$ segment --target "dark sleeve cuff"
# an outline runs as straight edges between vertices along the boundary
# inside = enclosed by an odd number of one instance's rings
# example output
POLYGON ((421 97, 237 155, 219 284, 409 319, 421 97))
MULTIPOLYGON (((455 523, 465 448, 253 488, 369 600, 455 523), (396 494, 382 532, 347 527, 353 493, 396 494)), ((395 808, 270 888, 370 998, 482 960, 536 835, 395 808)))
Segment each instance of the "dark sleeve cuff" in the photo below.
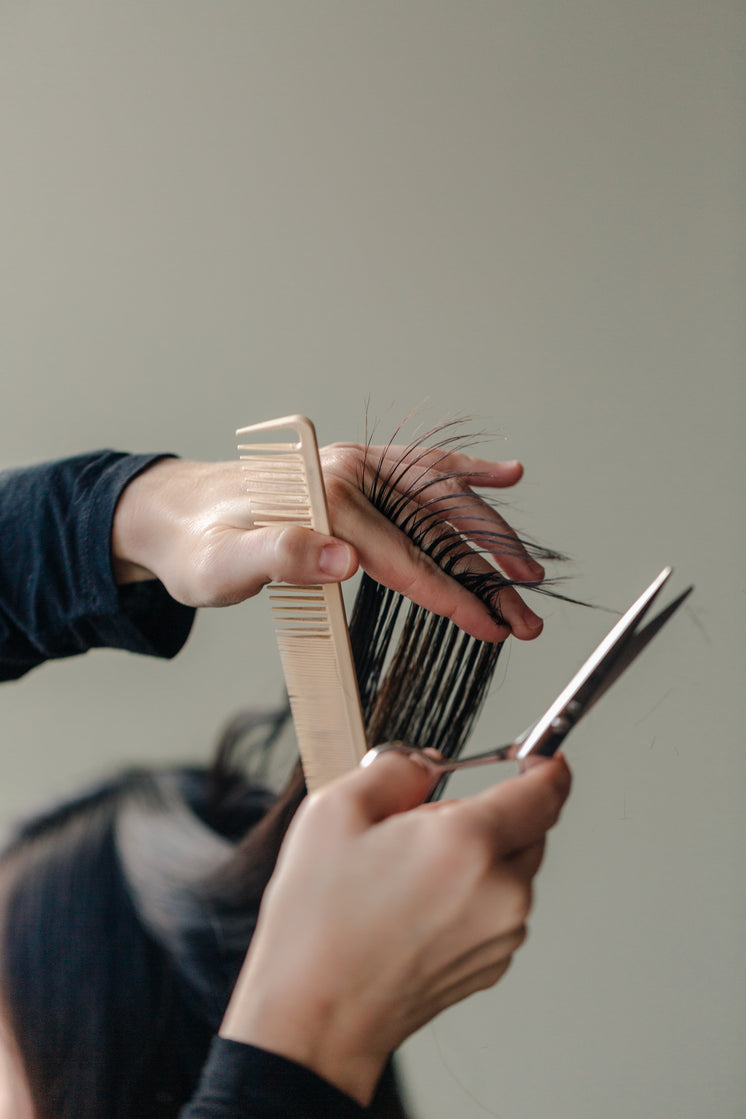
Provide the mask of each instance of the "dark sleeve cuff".
POLYGON ((370 1113, 341 1091, 306 1068, 273 1053, 234 1041, 218 1037, 213 1041, 197 1093, 189 1104, 180 1112, 179 1119, 332 1119, 365 1119, 370 1113))
POLYGON ((108 646, 151 655, 171 657, 182 647, 194 619, 194 609, 177 604, 157 581, 116 587, 111 567, 111 534, 115 508, 124 488, 134 477, 164 455, 132 455, 111 451, 102 451, 5 473, 0 476, 0 679, 14 679, 46 660, 78 654, 94 647, 108 646))

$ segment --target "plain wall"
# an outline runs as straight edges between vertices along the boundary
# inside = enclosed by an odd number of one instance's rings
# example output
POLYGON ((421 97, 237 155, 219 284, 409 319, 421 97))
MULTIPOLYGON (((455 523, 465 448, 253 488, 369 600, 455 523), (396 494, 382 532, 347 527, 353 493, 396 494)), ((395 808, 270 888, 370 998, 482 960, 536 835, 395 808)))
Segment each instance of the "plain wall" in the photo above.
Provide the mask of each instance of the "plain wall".
MULTIPOLYGON (((526 477, 511 497, 510 518, 524 531, 572 554, 570 593, 610 608, 624 608, 666 562, 676 566, 675 588, 697 584, 689 605, 567 743, 575 787, 539 878, 531 935, 502 984, 439 1017, 404 1048, 413 1104, 421 1119, 655 1117, 730 1119, 744 1114, 743 405, 744 8, 734 0, 517 0, 513 2, 157 0, 37 2, 5 0, 0 7, 0 337, 2 369, 0 464, 7 466, 104 446, 216 459, 234 457, 236 426, 300 411, 315 419, 322 442, 363 438, 366 400, 385 435, 413 405, 429 420, 466 412, 494 436, 483 452, 525 461, 526 477)), ((218 726, 232 711, 282 694, 265 602, 200 616, 188 646, 172 664, 106 651, 40 669, 0 693, 4 746, 1 808, 4 820, 123 761, 205 757, 218 726)), ((540 642, 511 648, 470 747, 504 742, 538 714, 610 624, 610 615, 536 599, 547 625, 540 642)), ((497 775, 485 772, 453 789, 477 787, 497 775)))

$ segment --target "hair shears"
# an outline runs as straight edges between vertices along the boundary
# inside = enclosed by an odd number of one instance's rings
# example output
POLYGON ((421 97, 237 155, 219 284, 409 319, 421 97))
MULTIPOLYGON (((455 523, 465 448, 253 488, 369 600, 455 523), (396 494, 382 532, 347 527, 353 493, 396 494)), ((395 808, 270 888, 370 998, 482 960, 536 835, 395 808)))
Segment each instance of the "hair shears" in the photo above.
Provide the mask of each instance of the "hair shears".
POLYGON ((360 764, 366 767, 380 753, 391 750, 420 755, 436 776, 467 768, 508 760, 522 761, 533 755, 550 756, 555 753, 568 733, 636 658, 693 590, 691 585, 649 622, 640 629, 643 618, 673 570, 667 565, 612 628, 541 717, 507 745, 476 755, 459 759, 438 759, 423 753, 418 747, 402 742, 384 743, 368 751, 360 764))

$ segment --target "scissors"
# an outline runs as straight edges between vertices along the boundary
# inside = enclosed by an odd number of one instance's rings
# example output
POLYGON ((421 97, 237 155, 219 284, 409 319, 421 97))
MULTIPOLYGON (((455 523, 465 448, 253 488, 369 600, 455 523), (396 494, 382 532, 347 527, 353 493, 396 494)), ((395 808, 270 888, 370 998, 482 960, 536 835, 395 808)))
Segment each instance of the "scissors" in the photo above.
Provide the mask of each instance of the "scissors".
POLYGON ((381 753, 393 750, 406 754, 417 754, 437 777, 459 770, 507 760, 523 761, 532 755, 551 756, 557 751, 568 733, 635 659, 690 594, 694 587, 689 587, 643 627, 638 627, 654 600, 672 573, 672 567, 666 566, 608 633, 541 717, 510 743, 487 752, 460 759, 437 759, 423 753, 420 748, 400 741, 381 744, 368 751, 359 764, 366 767, 381 753))

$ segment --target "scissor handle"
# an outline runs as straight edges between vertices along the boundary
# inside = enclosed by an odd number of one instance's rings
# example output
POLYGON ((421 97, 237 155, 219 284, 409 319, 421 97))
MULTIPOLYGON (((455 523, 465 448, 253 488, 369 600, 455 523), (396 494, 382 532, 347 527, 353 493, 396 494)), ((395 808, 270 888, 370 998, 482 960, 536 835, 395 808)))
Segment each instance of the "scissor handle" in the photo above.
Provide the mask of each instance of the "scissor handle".
POLYGON ((517 759, 520 747, 519 743, 513 743, 476 755, 459 759, 446 759, 432 757, 419 748, 401 741, 394 741, 378 745, 367 752, 359 764, 363 767, 367 767, 379 756, 384 753, 395 751, 406 756, 416 755, 418 758, 431 773, 434 778, 439 778, 446 774, 459 770, 486 765, 492 763, 517 759))

